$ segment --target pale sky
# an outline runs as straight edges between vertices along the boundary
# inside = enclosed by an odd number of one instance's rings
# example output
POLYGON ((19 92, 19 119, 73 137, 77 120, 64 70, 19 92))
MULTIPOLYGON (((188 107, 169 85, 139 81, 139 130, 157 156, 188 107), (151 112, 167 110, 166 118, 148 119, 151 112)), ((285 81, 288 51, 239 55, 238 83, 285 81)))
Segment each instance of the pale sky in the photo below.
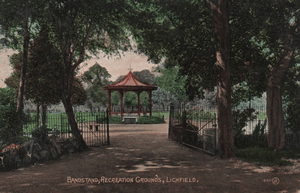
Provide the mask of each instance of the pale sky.
MULTIPOLYGON (((93 65, 97 62, 103 67, 105 67, 112 76, 110 80, 114 81, 115 80, 121 75, 126 75, 129 71, 130 65, 132 69, 132 71, 140 71, 146 69, 150 70, 151 72, 152 67, 155 67, 156 65, 152 63, 147 62, 147 57, 144 55, 139 55, 132 52, 126 52, 125 54, 120 57, 122 58, 114 57, 110 58, 104 57, 103 58, 104 54, 99 54, 99 59, 94 58, 89 60, 82 63, 80 72, 82 73, 83 72, 87 70, 93 65)), ((0 50, 0 87, 5 87, 4 80, 10 76, 12 72, 12 67, 10 66, 9 57, 15 52, 12 50, 0 50)))

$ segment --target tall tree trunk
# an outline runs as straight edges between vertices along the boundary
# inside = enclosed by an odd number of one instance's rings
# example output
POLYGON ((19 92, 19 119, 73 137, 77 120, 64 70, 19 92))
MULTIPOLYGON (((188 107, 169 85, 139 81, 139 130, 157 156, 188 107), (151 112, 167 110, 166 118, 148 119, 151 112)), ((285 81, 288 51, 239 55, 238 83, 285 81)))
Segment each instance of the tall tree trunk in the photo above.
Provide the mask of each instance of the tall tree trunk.
POLYGON ((273 83, 272 78, 269 78, 267 88, 267 102, 266 100, 267 106, 268 129, 268 144, 269 148, 274 149, 283 149, 285 146, 285 134, 283 124, 282 102, 281 98, 281 94, 282 90, 281 86, 277 85, 273 83))
POLYGON ((87 146, 78 128, 77 122, 75 118, 70 97, 68 97, 64 94, 63 93, 62 100, 63 104, 65 109, 68 121, 71 127, 73 137, 75 137, 75 138, 79 144, 81 149, 83 149, 83 150, 87 148, 87 146))
POLYGON ((36 126, 39 127, 40 123, 40 106, 38 103, 37 105, 36 108, 37 106, 36 111, 36 126))
POLYGON ((28 56, 29 38, 28 19, 29 15, 28 10, 28 0, 25 0, 25 11, 23 27, 23 56, 22 63, 23 61, 21 72, 21 76, 19 82, 18 92, 17 103, 16 111, 18 112, 22 112, 24 108, 24 95, 25 83, 26 69, 28 60, 28 56))
POLYGON ((42 105, 42 125, 45 126, 47 125, 47 105, 42 105))
MULTIPOLYGON (((86 33, 84 38, 82 42, 82 46, 78 56, 74 63, 72 63, 75 58, 74 56, 75 50, 78 40, 74 40, 72 47, 71 39, 67 36, 64 42, 63 40, 61 46, 63 61, 63 67, 64 71, 61 74, 61 97, 67 116, 73 135, 79 144, 81 149, 86 149, 87 146, 78 128, 77 122, 74 114, 71 101, 72 89, 74 78, 76 68, 80 65, 80 63, 84 61, 85 55, 85 48, 87 44, 92 26, 93 21, 91 21, 87 29, 86 28, 86 33), (70 48, 73 47, 73 49, 70 48)), ((62 37, 64 37, 63 34, 64 30, 62 25, 61 27, 62 37)), ((62 17, 61 19, 62 23, 66 20, 62 17)), ((72 19, 76 20, 76 14, 72 19)))
POLYGON ((80 149, 83 150, 87 148, 87 146, 78 128, 77 122, 75 116, 72 106, 71 98, 72 92, 73 81, 74 71, 72 70, 68 70, 70 71, 66 71, 60 75, 61 77, 60 83, 61 89, 61 96, 62 102, 64 106, 68 121, 70 125, 73 137, 76 139, 80 146, 80 149))
POLYGON ((269 74, 267 81, 267 108, 268 130, 268 144, 269 148, 279 150, 285 148, 285 134, 283 120, 284 122, 282 107, 282 87, 291 63, 293 57, 294 51, 294 38, 292 34, 287 34, 284 43, 283 54, 280 60, 278 65, 273 66, 272 70, 269 74))
POLYGON ((215 28, 216 44, 216 57, 218 70, 217 85, 217 109, 218 117, 219 139, 221 151, 221 157, 225 158, 229 158, 234 154, 233 149, 234 145, 233 140, 232 129, 231 106, 231 94, 230 71, 230 58, 229 25, 227 12, 228 0, 207 0, 208 3, 212 12, 212 15, 215 28))

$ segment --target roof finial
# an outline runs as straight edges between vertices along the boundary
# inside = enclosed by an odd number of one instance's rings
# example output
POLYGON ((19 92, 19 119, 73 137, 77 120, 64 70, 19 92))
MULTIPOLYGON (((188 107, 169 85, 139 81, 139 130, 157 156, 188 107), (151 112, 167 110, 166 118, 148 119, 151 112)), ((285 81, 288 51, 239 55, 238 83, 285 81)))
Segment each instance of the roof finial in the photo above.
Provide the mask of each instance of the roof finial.
POLYGON ((130 71, 134 70, 131 68, 131 63, 130 66, 128 70, 130 71))

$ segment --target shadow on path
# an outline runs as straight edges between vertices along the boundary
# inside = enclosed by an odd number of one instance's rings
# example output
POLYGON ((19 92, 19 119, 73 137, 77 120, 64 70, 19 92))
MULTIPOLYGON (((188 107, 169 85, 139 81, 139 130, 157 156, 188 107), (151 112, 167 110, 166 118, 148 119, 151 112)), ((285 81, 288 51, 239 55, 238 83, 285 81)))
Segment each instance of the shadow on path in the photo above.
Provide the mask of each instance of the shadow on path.
POLYGON ((299 174, 291 175, 282 174, 274 172, 265 172, 259 173, 254 171, 255 164, 246 163, 236 159, 222 160, 215 156, 210 156, 199 151, 193 150, 169 140, 168 137, 168 123, 163 124, 151 125, 110 125, 110 137, 111 145, 106 147, 91 148, 87 151, 63 156, 56 160, 50 161, 46 163, 18 169, 13 171, 0 173, 0 192, 80 192, 177 192, 271 192, 295 192, 300 189, 299 182, 299 174), (272 181, 275 177, 279 179, 279 183, 275 185, 272 181))

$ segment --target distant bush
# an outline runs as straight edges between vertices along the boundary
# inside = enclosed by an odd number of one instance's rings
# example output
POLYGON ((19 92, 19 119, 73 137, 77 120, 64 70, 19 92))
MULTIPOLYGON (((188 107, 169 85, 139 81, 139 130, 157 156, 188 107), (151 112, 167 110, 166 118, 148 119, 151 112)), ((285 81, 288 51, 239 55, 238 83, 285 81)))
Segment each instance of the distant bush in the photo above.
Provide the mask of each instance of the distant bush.
POLYGON ((137 120, 137 124, 154 124, 165 123, 164 119, 160 117, 148 116, 141 116, 143 117, 139 117, 137 120))
MULTIPOLYGON (((112 124, 121 124, 122 122, 122 118, 120 117, 109 117, 109 123, 112 124)), ((106 123, 107 121, 107 117, 106 117, 102 115, 100 116, 96 116, 96 122, 102 124, 106 123)))
POLYGON ((120 117, 109 117, 109 123, 112 124, 121 124, 122 122, 122 118, 120 117))
POLYGON ((210 112, 202 111, 188 111, 187 114, 187 119, 190 120, 198 119, 202 121, 205 121, 210 120, 216 118, 215 114, 210 112))

